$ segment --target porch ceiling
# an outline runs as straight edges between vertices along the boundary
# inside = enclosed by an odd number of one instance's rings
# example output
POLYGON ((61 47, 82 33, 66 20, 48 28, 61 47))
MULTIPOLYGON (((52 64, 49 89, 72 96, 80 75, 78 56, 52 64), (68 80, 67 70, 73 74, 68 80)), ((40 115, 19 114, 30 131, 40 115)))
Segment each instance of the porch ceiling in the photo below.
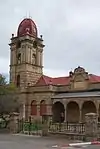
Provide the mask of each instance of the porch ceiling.
POLYGON ((99 97, 100 95, 100 91, 96 91, 94 92, 80 92, 68 93, 64 93, 58 94, 52 97, 52 99, 66 98, 70 98, 79 97, 99 97))

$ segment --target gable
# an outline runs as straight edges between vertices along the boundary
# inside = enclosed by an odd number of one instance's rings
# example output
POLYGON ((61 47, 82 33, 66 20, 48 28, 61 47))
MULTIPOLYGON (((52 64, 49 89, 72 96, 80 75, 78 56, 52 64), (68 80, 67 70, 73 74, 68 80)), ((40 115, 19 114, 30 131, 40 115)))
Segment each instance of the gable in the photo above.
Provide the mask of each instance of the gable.
POLYGON ((39 80, 37 82, 35 86, 41 86, 46 85, 46 83, 42 75, 39 80))

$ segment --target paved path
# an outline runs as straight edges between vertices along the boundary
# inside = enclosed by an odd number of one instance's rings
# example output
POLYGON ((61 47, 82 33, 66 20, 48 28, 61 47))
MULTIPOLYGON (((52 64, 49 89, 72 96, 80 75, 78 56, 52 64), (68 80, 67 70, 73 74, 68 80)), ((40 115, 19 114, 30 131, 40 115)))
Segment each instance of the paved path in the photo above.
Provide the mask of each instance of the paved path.
MULTIPOLYGON (((58 149, 57 147, 53 148, 52 146, 59 145, 57 146, 61 146, 70 142, 66 141, 66 139, 54 138, 45 137, 41 137, 37 136, 38 137, 33 136, 29 136, 17 135, 12 135, 6 134, 8 135, 4 134, 5 135, 1 134, 0 137, 0 149, 58 149)), ((87 149, 100 149, 100 146, 96 146, 96 147, 92 145, 93 146, 87 146, 87 147, 85 146, 82 148, 87 149)), ((74 149, 78 149, 76 148, 71 148, 74 149)), ((62 149, 66 149, 68 148, 64 148, 62 149)))

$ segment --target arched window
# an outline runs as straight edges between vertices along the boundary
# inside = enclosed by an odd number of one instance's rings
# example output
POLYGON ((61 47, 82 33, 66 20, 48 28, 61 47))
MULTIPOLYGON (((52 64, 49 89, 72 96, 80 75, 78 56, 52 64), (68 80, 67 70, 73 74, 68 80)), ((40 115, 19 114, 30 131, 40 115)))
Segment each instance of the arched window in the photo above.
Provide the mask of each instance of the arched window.
POLYGON ((37 48, 37 41, 34 41, 33 46, 33 48, 37 48))
POLYGON ((46 114, 47 110, 46 109, 46 105, 45 100, 42 100, 40 103, 40 116, 42 116, 46 114))
POLYGON ((69 122, 73 122, 78 123, 80 120, 80 111, 78 103, 74 101, 70 101, 67 105, 67 121, 69 122))
POLYGON ((21 53, 18 53, 17 58, 17 63, 20 64, 21 62, 21 53))
POLYGON ((37 115, 37 104, 35 100, 34 99, 31 103, 31 115, 37 115))
POLYGON ((32 59, 32 63, 33 65, 36 64, 36 56, 33 52, 32 59))
POLYGON ((17 75, 17 79, 16 83, 17 87, 20 87, 20 75, 17 75))
POLYGON ((18 41, 16 47, 16 48, 20 48, 21 47, 21 43, 22 42, 18 41))
POLYGON ((63 103, 62 103, 59 101, 58 101, 54 103, 52 107, 52 115, 53 113, 52 117, 53 115, 52 119, 53 117, 53 122, 64 122, 65 118, 65 109, 63 103))
POLYGON ((91 101, 84 101, 83 105, 82 106, 82 122, 85 122, 85 114, 90 113, 96 113, 97 109, 96 110, 96 106, 94 102, 90 100, 91 101))

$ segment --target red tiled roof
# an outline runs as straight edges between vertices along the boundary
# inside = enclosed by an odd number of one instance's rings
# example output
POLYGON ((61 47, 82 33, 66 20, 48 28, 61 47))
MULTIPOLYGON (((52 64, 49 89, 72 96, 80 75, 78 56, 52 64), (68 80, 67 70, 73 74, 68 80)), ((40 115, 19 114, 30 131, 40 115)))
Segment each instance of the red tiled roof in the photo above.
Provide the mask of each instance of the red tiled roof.
MULTIPOLYGON (((56 85, 68 85, 70 82, 70 76, 61 77, 55 78, 54 78, 47 76, 44 75, 42 76, 41 77, 36 84, 36 86, 51 85, 49 84, 56 85)), ((94 74, 90 74, 88 75, 89 77, 89 81, 92 83, 100 83, 100 76, 92 75, 94 74)))
POLYGON ((57 85, 68 85, 70 82, 70 77, 69 76, 67 77, 68 76, 64 77, 52 78, 52 84, 57 85))
POLYGON ((43 75, 42 77, 41 75, 41 77, 36 84, 37 86, 40 85, 51 85, 49 84, 58 85, 68 85, 70 81, 70 77, 62 77, 54 78, 43 75))
POLYGON ((100 76, 97 76, 93 74, 89 74, 89 81, 92 83, 100 83, 100 76))

